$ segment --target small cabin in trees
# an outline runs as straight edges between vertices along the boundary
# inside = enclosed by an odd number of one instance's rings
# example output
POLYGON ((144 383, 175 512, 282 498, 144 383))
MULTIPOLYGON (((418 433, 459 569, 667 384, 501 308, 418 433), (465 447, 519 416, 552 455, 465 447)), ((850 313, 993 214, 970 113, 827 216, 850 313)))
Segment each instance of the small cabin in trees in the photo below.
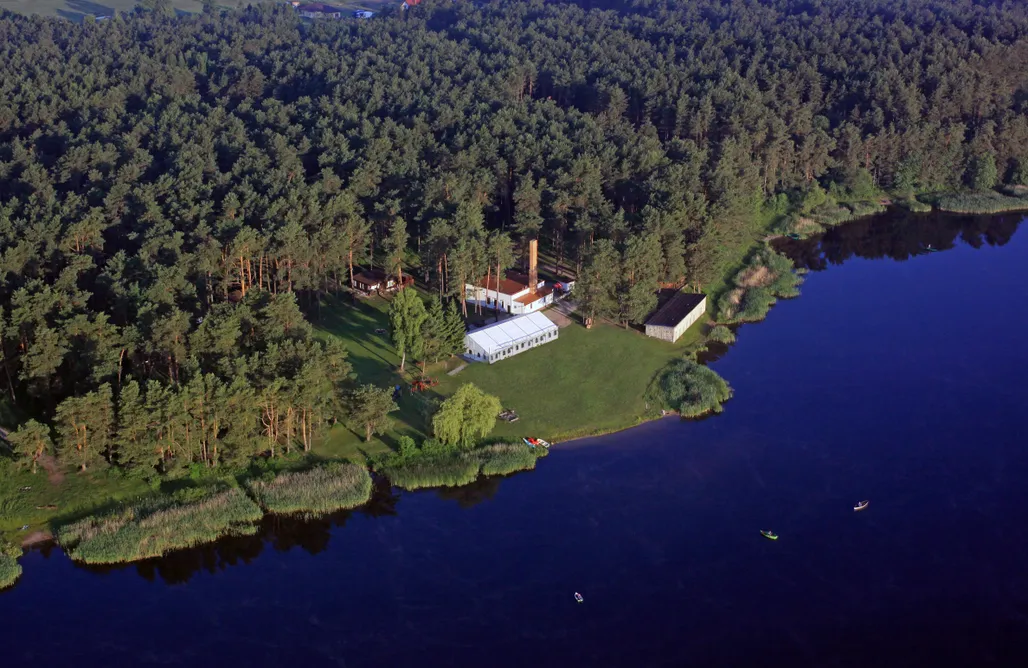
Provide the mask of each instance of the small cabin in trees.
MULTIPOLYGON (((395 276, 380 270, 370 269, 366 269, 354 274, 351 284, 351 288, 366 293, 391 292, 399 288, 400 284, 395 276)), ((413 284, 414 280, 412 276, 404 275, 402 285, 405 287, 413 284)))
POLYGON ((292 4, 301 17, 312 19, 341 19, 344 15, 344 11, 340 8, 320 3, 308 3, 292 2, 292 4))
POLYGON ((706 296, 702 294, 697 294, 678 292, 646 322, 645 329, 646 335, 673 343, 693 324, 706 312, 706 296))

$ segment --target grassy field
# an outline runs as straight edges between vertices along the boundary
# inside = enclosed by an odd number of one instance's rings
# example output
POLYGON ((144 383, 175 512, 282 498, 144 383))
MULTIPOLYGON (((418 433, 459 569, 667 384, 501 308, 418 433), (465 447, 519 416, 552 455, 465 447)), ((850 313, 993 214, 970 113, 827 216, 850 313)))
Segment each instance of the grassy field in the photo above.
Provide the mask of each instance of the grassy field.
POLYGON ((46 472, 41 470, 34 475, 27 471, 17 471, 10 467, 0 471, 0 534, 6 534, 16 541, 20 535, 41 527, 56 516, 72 516, 94 509, 97 505, 135 498, 151 491, 145 481, 140 478, 125 477, 116 472, 109 473, 67 474, 55 484, 51 483, 46 472), (24 532, 20 529, 25 525, 29 526, 24 532))
POLYGON ((365 445, 355 432, 339 424, 315 450, 322 457, 355 458, 363 454, 380 454, 394 447, 398 435, 407 434, 419 441, 429 435, 430 418, 436 403, 466 382, 473 382, 483 390, 499 397, 504 408, 516 410, 521 419, 513 424, 499 420, 491 438, 516 442, 525 436, 534 436, 553 441, 618 430, 638 423, 646 411, 644 392, 656 373, 701 339, 702 319, 673 344, 653 339, 635 330, 600 324, 588 330, 575 323, 561 329, 557 340, 493 365, 473 363, 453 377, 445 372, 457 366, 459 359, 427 370, 441 384, 428 393, 411 395, 407 391, 406 379, 397 372, 399 363, 386 334, 376 334, 375 329, 388 329, 387 300, 376 298, 353 307, 341 304, 323 313, 321 335, 339 337, 350 352, 350 360, 360 380, 385 386, 405 383, 393 430, 365 445))

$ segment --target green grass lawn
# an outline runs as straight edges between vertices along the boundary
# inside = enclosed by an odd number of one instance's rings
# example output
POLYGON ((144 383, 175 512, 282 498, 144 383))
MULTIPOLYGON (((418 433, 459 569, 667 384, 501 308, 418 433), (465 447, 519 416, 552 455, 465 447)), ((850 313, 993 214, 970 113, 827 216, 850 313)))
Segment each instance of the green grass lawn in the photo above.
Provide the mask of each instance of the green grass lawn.
POLYGON ((67 473, 59 484, 51 484, 45 471, 41 470, 35 475, 28 471, 17 471, 12 468, 0 474, 0 532, 10 536, 13 541, 20 542, 21 535, 43 527, 55 517, 67 517, 88 511, 99 505, 120 500, 131 499, 150 492, 150 487, 139 477, 124 477, 116 472, 92 474, 67 473), (21 532, 21 525, 31 525, 25 532, 21 532), (25 487, 32 487, 28 490, 20 491, 25 487))
POLYGON ((403 383, 404 391, 393 430, 365 445, 358 433, 338 424, 314 450, 323 457, 350 458, 387 452, 402 433, 421 441, 430 434, 430 418, 436 403, 469 381, 500 398, 504 407, 515 410, 521 418, 514 424, 498 421, 491 440, 518 440, 525 435, 557 440, 612 431, 639 423, 646 412, 644 393, 654 375, 669 362, 678 357, 701 338, 702 322, 695 325, 674 345, 648 337, 639 332, 601 323, 588 330, 576 323, 561 329, 557 340, 495 364, 473 363, 454 377, 445 374, 459 363, 458 359, 427 369, 441 384, 428 393, 411 395, 407 390, 409 380, 417 370, 408 363, 407 374, 401 376, 398 371, 399 360, 386 334, 375 333, 375 329, 388 329, 388 301, 378 298, 360 302, 356 307, 342 302, 323 312, 319 335, 338 337, 348 349, 354 370, 361 381, 387 386, 403 383))

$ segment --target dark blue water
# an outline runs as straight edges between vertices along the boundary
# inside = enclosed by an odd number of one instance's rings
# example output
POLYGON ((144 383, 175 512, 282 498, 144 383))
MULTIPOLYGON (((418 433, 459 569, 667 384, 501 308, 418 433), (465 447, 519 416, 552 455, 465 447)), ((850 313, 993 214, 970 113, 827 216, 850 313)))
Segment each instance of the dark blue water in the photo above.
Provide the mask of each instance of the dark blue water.
POLYGON ((1028 448, 1026 371, 1028 234, 1011 219, 926 219, 902 226, 885 218, 840 229, 819 243, 788 246, 802 264, 828 270, 811 272, 801 298, 776 305, 766 322, 741 328, 738 343, 713 365, 737 391, 723 415, 692 424, 668 419, 620 434, 561 446, 533 472, 455 492, 379 495, 371 511, 308 525, 271 523, 263 538, 237 539, 156 562, 99 573, 74 566, 58 551, 28 553, 22 583, 0 597, 5 667, 48 661, 51 665, 448 666, 819 666, 1024 665, 1028 658, 1028 448), (909 257, 922 242, 948 250, 909 257), (776 530, 779 542, 764 540, 759 529, 776 530), (870 498, 869 510, 854 514, 852 505, 870 498))

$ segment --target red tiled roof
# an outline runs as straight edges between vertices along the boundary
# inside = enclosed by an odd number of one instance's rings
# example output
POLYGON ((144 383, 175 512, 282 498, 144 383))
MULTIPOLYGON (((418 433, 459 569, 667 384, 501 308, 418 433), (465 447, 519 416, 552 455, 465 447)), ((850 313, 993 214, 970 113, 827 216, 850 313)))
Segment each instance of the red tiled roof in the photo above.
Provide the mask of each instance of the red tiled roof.
POLYGON ((553 292, 553 288, 549 286, 545 286, 538 289, 536 293, 530 293, 516 298, 515 301, 522 304, 527 305, 552 293, 553 292))
POLYGON ((488 282, 485 277, 479 281, 477 285, 484 288, 489 291, 494 291, 499 290, 500 293, 507 295, 513 295, 528 288, 527 284, 506 278, 498 280, 495 275, 488 277, 488 282))

